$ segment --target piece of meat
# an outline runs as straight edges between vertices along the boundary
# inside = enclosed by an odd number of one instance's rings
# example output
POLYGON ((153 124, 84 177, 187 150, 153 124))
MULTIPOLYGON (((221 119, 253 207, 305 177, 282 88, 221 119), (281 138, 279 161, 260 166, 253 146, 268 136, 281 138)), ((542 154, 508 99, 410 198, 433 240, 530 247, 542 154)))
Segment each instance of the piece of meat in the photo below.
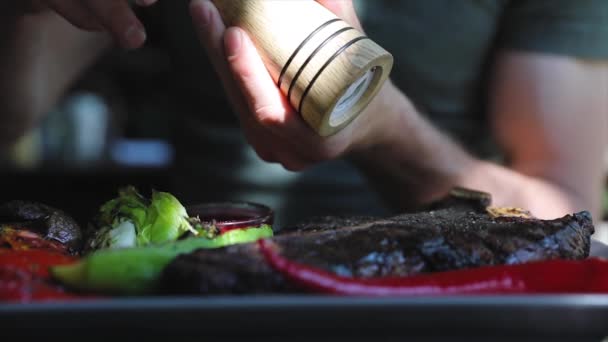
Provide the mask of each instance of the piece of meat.
MULTIPOLYGON (((590 238, 594 231, 591 215, 585 211, 554 220, 541 220, 519 216, 495 217, 487 211, 487 198, 474 199, 458 196, 452 196, 426 210, 387 218, 318 218, 281 231, 273 239, 283 256, 302 264, 309 265, 344 276, 358 277, 401 276, 503 264, 513 264, 554 259, 583 259, 589 256, 590 238)), ((178 257, 165 268, 160 280, 160 291, 169 294, 201 294, 205 295, 286 292, 298 291, 267 265, 256 244, 246 244, 211 250, 199 250, 178 257)))

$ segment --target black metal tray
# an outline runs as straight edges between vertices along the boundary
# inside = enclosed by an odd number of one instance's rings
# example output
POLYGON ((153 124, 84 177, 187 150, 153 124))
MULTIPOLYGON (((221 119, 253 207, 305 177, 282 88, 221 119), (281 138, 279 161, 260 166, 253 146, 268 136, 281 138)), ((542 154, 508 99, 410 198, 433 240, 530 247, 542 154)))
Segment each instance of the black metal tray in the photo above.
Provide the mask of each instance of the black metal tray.
POLYGON ((608 336, 608 296, 580 295, 548 296, 480 296, 418 298, 357 298, 310 296, 267 296, 151 298, 116 299, 61 303, 0 305, 0 329, 3 337, 17 334, 22 338, 43 336, 56 338, 86 336, 85 341, 96 340, 114 341, 119 340, 142 341, 147 337, 167 338, 171 341, 185 340, 200 341, 221 340, 310 341, 380 341, 453 341, 601 341, 608 336))

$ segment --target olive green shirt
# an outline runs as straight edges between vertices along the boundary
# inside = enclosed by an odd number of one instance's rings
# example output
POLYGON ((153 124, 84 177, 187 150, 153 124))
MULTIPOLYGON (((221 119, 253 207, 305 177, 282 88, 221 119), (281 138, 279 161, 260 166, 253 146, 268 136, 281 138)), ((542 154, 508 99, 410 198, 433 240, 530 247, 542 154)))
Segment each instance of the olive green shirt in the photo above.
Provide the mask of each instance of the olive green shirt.
MULTIPOLYGON (((483 158, 500 157, 500 149, 493 143, 488 124, 486 105, 489 72, 497 52, 503 49, 567 56, 577 58, 608 60, 608 0, 355 0, 357 10, 367 34, 394 55, 396 63, 391 78, 425 116, 437 127, 454 138, 471 152, 483 158)), ((178 194, 192 201, 213 200, 221 198, 250 200, 267 203, 277 210, 279 223, 288 223, 313 215, 334 214, 386 214, 386 209, 354 167, 342 161, 330 162, 298 174, 287 172, 278 166, 263 163, 247 145, 226 102, 219 82, 198 43, 187 12, 187 1, 161 1, 166 45, 173 57, 176 74, 175 90, 177 107, 174 114, 182 124, 177 138, 179 181, 178 194)))
POLYGON ((494 157, 501 152, 492 144, 485 105, 488 87, 487 76, 496 52, 505 49, 561 55, 582 58, 608 58, 608 0, 457 0, 434 0, 428 1, 406 0, 355 0, 365 30, 377 42, 395 55, 396 61, 392 79, 416 105, 419 111, 445 132, 453 136, 470 150, 482 157, 494 157))

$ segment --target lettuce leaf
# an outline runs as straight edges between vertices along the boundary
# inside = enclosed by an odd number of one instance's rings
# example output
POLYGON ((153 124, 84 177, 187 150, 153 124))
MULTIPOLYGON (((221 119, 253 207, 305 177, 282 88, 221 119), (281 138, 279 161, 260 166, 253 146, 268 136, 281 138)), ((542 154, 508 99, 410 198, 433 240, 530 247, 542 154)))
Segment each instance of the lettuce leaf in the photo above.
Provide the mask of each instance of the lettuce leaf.
POLYGON ((118 197, 108 201, 101 206, 96 224, 97 229, 90 243, 90 249, 123 248, 146 246, 154 244, 160 244, 177 240, 189 231, 196 235, 198 234, 189 222, 187 211, 177 198, 166 192, 153 191, 151 199, 144 198, 134 187, 130 186, 119 190, 118 197))

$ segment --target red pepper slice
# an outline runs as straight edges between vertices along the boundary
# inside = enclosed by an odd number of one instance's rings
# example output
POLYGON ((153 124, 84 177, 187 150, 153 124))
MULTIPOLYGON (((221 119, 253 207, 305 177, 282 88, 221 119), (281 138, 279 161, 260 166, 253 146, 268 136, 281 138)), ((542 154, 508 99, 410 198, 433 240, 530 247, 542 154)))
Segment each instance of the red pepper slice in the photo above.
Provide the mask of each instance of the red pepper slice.
POLYGON ((50 281, 48 271, 49 267, 55 265, 68 264, 76 261, 76 258, 72 257, 52 251, 31 249, 21 250, 0 249, 0 301, 15 302, 45 301, 49 300, 72 299, 78 298, 78 296, 68 293, 60 286, 55 284, 50 281))
POLYGON ((0 249, 0 269, 5 268, 16 269, 24 271, 40 277, 47 278, 49 275, 48 270, 49 266, 68 264, 76 261, 76 258, 66 255, 44 250, 38 250, 34 249, 30 250, 16 250, 0 249))
POLYGON ((25 250, 36 249, 54 251, 59 253, 68 254, 68 248, 64 245, 56 241, 45 240, 43 237, 36 233, 25 229, 16 229, 7 227, 3 227, 0 230, 0 246, 6 246, 13 250, 25 250))
POLYGON ((459 270, 405 277, 388 277, 360 279, 339 276, 323 270, 291 261, 281 255, 271 240, 258 240, 258 246, 270 266, 289 280, 307 290, 327 294, 361 296, 465 295, 496 294, 544 294, 601 293, 608 294, 608 259, 594 258, 578 261, 566 260, 555 260, 513 265, 506 265, 459 270))
POLYGON ((0 248, 0 302, 17 302, 22 303, 55 300, 66 300, 93 297, 69 293, 61 286, 51 281, 48 270, 51 266, 67 264, 77 261, 76 257, 68 255, 68 248, 59 242, 46 240, 37 233, 23 229, 17 229, 4 226, 0 231, 0 245, 6 248, 0 248))
POLYGON ((48 282, 43 278, 38 277, 21 269, 12 269, 8 267, 0 267, 0 302, 13 302, 24 303, 36 301, 37 302, 55 300, 66 300, 82 298, 83 297, 68 293, 61 287, 48 282))

